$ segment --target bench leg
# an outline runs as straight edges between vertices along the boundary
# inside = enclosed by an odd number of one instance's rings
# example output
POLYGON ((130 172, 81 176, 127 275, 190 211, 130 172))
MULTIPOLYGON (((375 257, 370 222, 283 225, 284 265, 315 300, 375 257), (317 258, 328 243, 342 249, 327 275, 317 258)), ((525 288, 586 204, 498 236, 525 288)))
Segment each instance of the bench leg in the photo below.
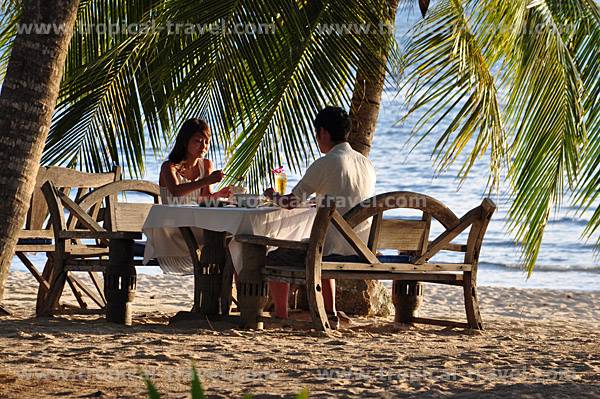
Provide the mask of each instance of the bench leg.
POLYGON ((412 323, 414 317, 418 317, 418 311, 423 301, 423 291, 424 285, 417 281, 394 281, 392 287, 392 299, 395 309, 395 315, 394 322, 408 324, 412 323))
POLYGON ((312 320, 315 329, 326 332, 330 330, 331 326, 328 319, 324 304, 323 295, 323 287, 319 269, 319 272, 312 275, 311 274, 307 275, 306 286, 307 299, 312 320))
POLYGON ((465 307, 468 324, 471 329, 483 330, 483 325, 478 302, 477 290, 475 278, 471 272, 464 272, 464 286, 463 284, 464 293, 465 307))

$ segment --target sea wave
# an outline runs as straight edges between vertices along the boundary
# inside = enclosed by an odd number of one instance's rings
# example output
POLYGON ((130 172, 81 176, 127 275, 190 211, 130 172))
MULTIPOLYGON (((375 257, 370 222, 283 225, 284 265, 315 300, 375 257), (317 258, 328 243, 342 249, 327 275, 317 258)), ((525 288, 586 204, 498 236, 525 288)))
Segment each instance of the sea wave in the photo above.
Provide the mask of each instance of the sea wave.
MULTIPOLYGON (((555 264, 537 264, 535 267, 535 271, 552 271, 565 272, 576 271, 600 273, 600 265, 577 265, 555 264)), ((522 264, 518 263, 479 262, 479 266, 483 268, 500 268, 507 269, 513 271, 524 270, 522 264)))

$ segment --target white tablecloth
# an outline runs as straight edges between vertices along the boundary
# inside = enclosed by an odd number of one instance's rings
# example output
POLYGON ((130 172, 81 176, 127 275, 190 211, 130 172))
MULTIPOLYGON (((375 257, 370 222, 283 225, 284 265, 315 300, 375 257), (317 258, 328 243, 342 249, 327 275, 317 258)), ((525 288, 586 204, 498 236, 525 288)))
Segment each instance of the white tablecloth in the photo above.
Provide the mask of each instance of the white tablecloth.
MULTIPOLYGON (((300 240, 309 238, 313 222, 316 215, 316 208, 300 208, 289 210, 278 208, 206 208, 195 206, 182 206, 154 205, 151 209, 142 229, 148 240, 145 248, 144 263, 154 258, 169 257, 178 257, 190 259, 188 249, 178 227, 191 227, 195 235, 201 240, 201 229, 205 229, 220 232, 228 232, 234 235, 239 234, 253 234, 288 240, 300 240)), ((242 267, 241 250, 241 244, 232 239, 229 246, 235 271, 239 273, 242 267)))

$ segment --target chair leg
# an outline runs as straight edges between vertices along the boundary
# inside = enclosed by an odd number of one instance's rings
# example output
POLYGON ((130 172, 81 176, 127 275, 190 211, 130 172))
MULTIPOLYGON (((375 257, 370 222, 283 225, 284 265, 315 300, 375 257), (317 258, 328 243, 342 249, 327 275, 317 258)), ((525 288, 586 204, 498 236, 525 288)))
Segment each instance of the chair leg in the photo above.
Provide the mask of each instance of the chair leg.
POLYGON ((465 307, 468 324, 471 329, 484 330, 478 302, 477 289, 475 279, 471 272, 464 272, 464 281, 463 285, 464 293, 465 307))
POLYGON ((53 314, 53 310, 57 308, 56 304, 57 304, 61 296, 64 289, 65 284, 67 277, 67 272, 62 270, 58 274, 55 279, 52 280, 50 290, 47 295, 44 302, 41 307, 41 310, 37 312, 37 316, 48 316, 53 314))
POLYGON ((318 330, 328 332, 331 328, 326 312, 324 304, 322 283, 319 275, 312 281, 307 280, 306 283, 307 298, 310 312, 314 327, 318 330))

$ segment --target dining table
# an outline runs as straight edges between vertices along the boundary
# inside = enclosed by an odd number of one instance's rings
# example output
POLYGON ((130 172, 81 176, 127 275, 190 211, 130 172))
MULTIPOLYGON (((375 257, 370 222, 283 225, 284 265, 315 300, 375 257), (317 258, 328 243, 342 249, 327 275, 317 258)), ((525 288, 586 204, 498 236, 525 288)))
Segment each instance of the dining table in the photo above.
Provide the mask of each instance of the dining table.
POLYGON ((248 208, 233 206, 210 207, 195 205, 153 205, 149 212, 142 229, 147 238, 144 254, 144 264, 156 258, 160 265, 161 259, 179 260, 193 263, 194 285, 194 302, 190 313, 208 317, 216 317, 229 315, 233 271, 237 274, 236 282, 238 307, 240 312, 240 326, 246 328, 262 328, 261 315, 268 298, 268 286, 262 277, 262 272, 268 251, 274 248, 257 245, 243 245, 235 240, 236 235, 248 234, 295 241, 308 240, 316 213, 316 208, 312 207, 285 209, 273 205, 248 208))

